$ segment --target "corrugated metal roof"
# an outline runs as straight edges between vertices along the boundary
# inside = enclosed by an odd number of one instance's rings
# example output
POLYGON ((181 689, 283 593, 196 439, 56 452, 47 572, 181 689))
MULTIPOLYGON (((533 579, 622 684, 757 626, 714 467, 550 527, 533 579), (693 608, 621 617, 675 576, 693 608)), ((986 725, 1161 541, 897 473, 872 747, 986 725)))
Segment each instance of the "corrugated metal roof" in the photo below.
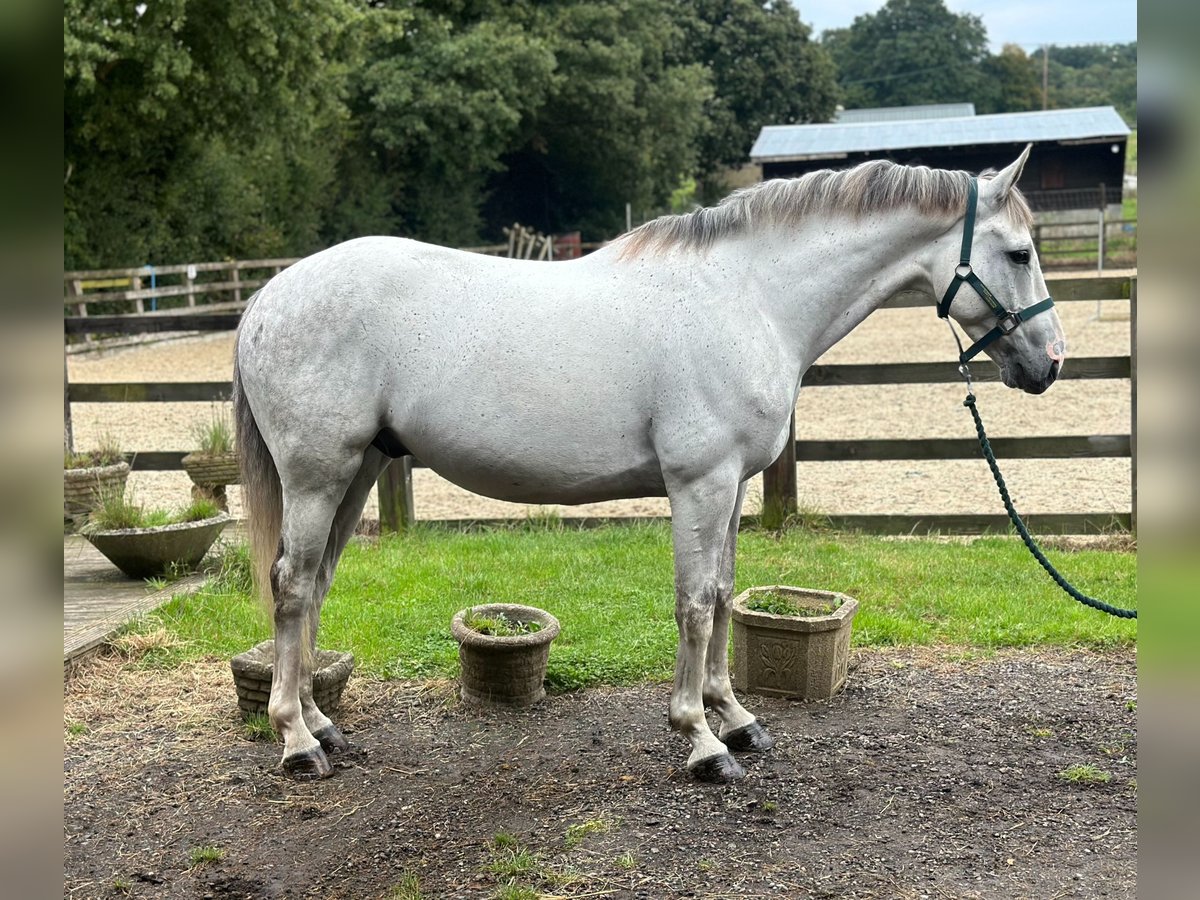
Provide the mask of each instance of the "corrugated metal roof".
POLYGON ((900 121, 769 126, 762 129, 749 155, 754 163, 837 156, 852 153, 917 148, 1028 142, 1065 141, 1107 138, 1129 135, 1129 129, 1112 106, 900 121))
POLYGON ((950 103, 876 108, 864 108, 839 110, 835 115, 833 121, 838 124, 857 122, 882 122, 975 116, 975 108, 973 103, 950 103))

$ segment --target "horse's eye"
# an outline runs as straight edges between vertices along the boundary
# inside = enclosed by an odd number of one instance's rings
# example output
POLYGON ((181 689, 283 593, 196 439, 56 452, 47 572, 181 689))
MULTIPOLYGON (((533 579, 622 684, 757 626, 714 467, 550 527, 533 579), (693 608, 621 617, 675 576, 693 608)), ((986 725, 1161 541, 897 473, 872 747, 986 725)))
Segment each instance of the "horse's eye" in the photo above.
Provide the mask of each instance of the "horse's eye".
POLYGON ((1015 251, 1009 251, 1007 255, 1015 263, 1021 265, 1028 265, 1030 261, 1030 250, 1017 250, 1015 251))

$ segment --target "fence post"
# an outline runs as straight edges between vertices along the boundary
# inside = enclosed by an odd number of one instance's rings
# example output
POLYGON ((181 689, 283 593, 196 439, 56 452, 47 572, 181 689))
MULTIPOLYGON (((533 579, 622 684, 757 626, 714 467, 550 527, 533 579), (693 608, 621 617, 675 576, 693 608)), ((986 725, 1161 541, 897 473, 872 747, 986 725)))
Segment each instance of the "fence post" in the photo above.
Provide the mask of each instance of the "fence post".
POLYGON ((1137 434, 1137 387, 1137 275, 1130 278, 1130 328, 1131 346, 1130 350, 1131 406, 1130 439, 1131 471, 1131 529, 1135 538, 1137 533, 1137 473, 1138 469, 1137 434))
POLYGON ((381 532, 403 532, 415 525, 415 515, 412 482, 412 456, 406 455, 391 461, 380 476, 377 482, 381 532))
POLYGON ((1104 183, 1099 184, 1099 218, 1098 253, 1097 269, 1098 273, 1102 273, 1104 269, 1104 264, 1106 252, 1106 187, 1104 183))
POLYGON ((73 425, 71 413, 67 359, 67 345, 64 337, 64 452, 69 453, 74 453, 73 425))
POLYGON ((233 293, 235 302, 240 304, 242 297, 240 283, 240 261, 234 261, 232 265, 231 280, 234 284, 233 293))
POLYGON ((196 271, 194 264, 189 264, 185 273, 187 293, 186 295, 188 307, 195 307, 196 303, 195 281, 196 271))
MULTIPOLYGON (((131 289, 134 291, 142 291, 142 278, 136 274, 131 277, 131 289)), ((145 313, 144 300, 140 297, 134 300, 136 312, 140 313, 145 313)))
POLYGON ((795 435, 795 416, 793 411, 789 424, 788 438, 784 448, 780 455, 763 473, 763 499, 760 520, 764 527, 777 529, 782 527, 789 515, 794 515, 798 510, 796 468, 795 435))

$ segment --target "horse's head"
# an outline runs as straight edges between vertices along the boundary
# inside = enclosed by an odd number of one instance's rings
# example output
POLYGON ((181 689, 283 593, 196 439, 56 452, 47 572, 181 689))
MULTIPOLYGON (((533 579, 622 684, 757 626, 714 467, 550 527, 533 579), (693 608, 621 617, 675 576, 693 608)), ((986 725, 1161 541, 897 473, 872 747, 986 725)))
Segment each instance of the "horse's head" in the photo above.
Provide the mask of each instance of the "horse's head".
POLYGON ((1037 395, 1043 392, 1057 379, 1066 355, 1066 341, 1055 309, 1040 306, 1049 295, 1032 240, 1030 210, 1015 186, 1031 149, 1027 146, 1019 158, 1000 172, 979 178, 977 210, 972 217, 969 198, 965 226, 974 218, 971 243, 948 241, 937 267, 934 287, 945 288, 938 314, 950 314, 989 357, 1000 367, 1003 383, 1037 395), (963 256, 969 257, 970 266, 962 265, 963 256))

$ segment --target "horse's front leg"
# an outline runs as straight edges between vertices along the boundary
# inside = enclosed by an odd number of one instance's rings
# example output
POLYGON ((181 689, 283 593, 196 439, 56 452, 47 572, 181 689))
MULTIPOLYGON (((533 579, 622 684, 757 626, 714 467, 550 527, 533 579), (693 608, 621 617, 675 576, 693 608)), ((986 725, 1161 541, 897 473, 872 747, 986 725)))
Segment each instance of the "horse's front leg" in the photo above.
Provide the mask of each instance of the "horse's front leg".
POLYGON ((765 728, 737 700, 733 693, 728 668, 728 635, 734 585, 736 548, 742 505, 746 490, 746 483, 742 482, 739 488, 735 509, 730 519, 724 545, 719 577, 717 598, 713 616, 713 627, 707 651, 703 697, 705 704, 713 709, 721 719, 719 735, 722 742, 731 750, 764 752, 774 747, 774 741, 765 728))
POLYGON ((708 727, 704 710, 704 691, 708 650, 713 633, 714 616, 720 592, 721 569, 730 519, 737 504, 739 489, 737 476, 714 473, 673 487, 669 486, 675 559, 676 615, 679 637, 674 685, 670 706, 670 724, 690 741, 692 750, 687 763, 689 771, 700 781, 727 782, 744 777, 745 771, 708 727))

